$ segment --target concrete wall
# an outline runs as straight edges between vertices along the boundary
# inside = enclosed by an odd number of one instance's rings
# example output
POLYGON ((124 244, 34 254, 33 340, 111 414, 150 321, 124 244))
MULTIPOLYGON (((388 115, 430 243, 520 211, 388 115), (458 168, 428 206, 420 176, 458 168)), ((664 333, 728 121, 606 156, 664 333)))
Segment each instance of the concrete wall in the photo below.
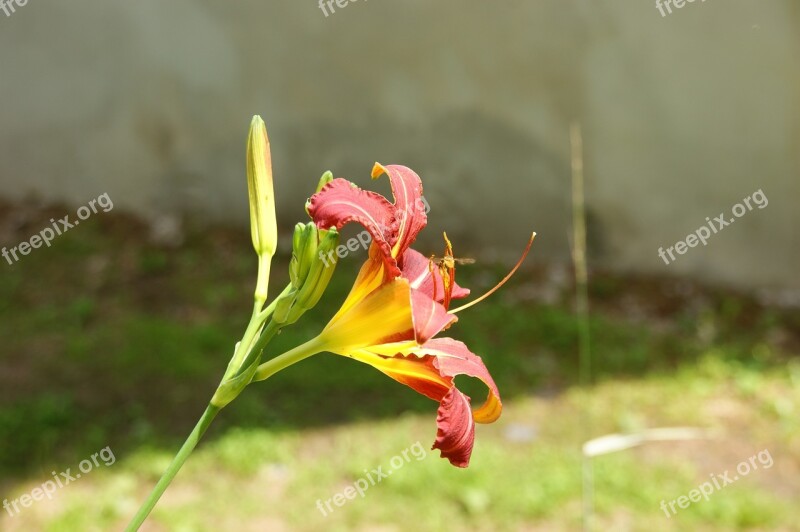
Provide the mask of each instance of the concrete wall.
POLYGON ((422 174, 432 209, 430 238, 420 243, 425 252, 440 250, 439 232, 445 228, 461 250, 488 258, 516 256, 531 229, 537 230, 536 257, 566 259, 569 224, 569 124, 576 119, 583 123, 593 263, 626 270, 683 274, 749 287, 800 287, 800 237, 798 233, 800 190, 800 7, 795 0, 699 0, 662 17, 652 1, 511 0, 500 2, 441 0, 358 0, 325 16, 314 1, 108 0, 31 0, 9 17, 0 14, 0 194, 14 198, 33 193, 79 205, 107 191, 116 205, 158 220, 169 215, 244 223, 247 215, 243 151, 250 115, 260 113, 267 121, 273 148, 279 215, 287 227, 302 216, 302 202, 326 168, 366 185, 373 161, 407 164, 422 174), (708 241, 667 266, 656 254, 760 188, 770 204, 747 214, 708 241))

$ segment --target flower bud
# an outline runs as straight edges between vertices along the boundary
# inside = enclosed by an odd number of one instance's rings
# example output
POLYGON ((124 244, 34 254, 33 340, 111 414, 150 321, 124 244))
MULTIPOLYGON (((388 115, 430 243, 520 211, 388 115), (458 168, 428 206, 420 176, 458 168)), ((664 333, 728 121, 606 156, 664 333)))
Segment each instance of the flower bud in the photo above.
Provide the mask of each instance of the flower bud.
MULTIPOLYGON (((319 193, 324 187, 334 179, 331 171, 326 171, 321 177, 318 182, 318 184, 315 193, 319 193)), ((310 203, 311 199, 310 198, 306 201, 305 208, 306 212, 310 215, 309 211, 310 203)))
POLYGON ((266 129, 264 121, 257 115, 252 118, 247 147, 247 176, 250 208, 251 232, 254 248, 258 255, 267 254, 271 256, 275 254, 277 243, 277 230, 270 148, 266 129))
POLYGON ((318 241, 319 237, 317 228, 313 222, 306 224, 299 223, 295 226, 295 230, 293 236, 293 244, 292 257, 290 263, 290 278, 292 283, 296 288, 300 288, 303 284, 306 278, 317 253, 318 241))
POLYGON ((339 232, 334 228, 327 230, 318 230, 319 236, 318 252, 313 261, 309 272, 297 296, 296 305, 304 311, 314 307, 317 303, 326 289, 335 269, 336 261, 329 262, 327 259, 323 260, 331 250, 335 250, 339 242, 339 232))
POLYGON ((292 324, 306 311, 314 307, 322 296, 335 270, 335 260, 331 261, 329 253, 338 246, 339 236, 337 229, 319 230, 313 222, 306 224, 298 223, 293 234, 293 251, 290 267, 291 289, 277 300, 272 316, 273 321, 280 324, 292 324))
POLYGON ((322 189, 322 188, 333 180, 333 175, 331 171, 326 171, 321 177, 319 181, 316 189, 316 193, 319 193, 322 189))
POLYGON ((279 297, 272 315, 272 320, 279 324, 283 324, 287 323, 292 308, 295 302, 298 292, 297 288, 294 287, 287 293, 279 297))
POLYGON ((269 142, 265 125, 262 119, 257 115, 252 118, 247 147, 247 159, 246 163, 252 240, 254 248, 259 258, 258 275, 255 293, 255 299, 258 305, 263 305, 267 298, 271 260, 276 251, 277 243, 277 229, 271 160, 269 142))

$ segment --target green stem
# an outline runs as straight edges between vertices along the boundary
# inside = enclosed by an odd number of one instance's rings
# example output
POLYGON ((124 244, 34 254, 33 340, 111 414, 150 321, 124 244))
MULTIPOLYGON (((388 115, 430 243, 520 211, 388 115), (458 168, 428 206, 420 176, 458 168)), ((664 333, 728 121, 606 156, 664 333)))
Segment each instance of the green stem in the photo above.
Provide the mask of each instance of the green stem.
POLYGON ((261 381, 266 379, 285 368, 313 355, 321 352, 325 350, 325 342, 318 336, 260 365, 257 369, 253 377, 252 382, 261 381))
MULTIPOLYGON (((281 325, 271 321, 264 326, 264 322, 275 308, 276 299, 272 304, 262 311, 257 300, 251 320, 226 372, 226 377, 235 378, 245 371, 257 358, 268 342, 280 331, 281 325)), ((194 449, 221 408, 210 404, 199 421, 149 496, 125 530, 129 532, 136 532, 143 523, 194 449)), ((259 366, 257 375, 251 380, 263 380, 294 363, 323 350, 323 342, 317 337, 259 366)), ((285 294, 292 286, 284 290, 285 294)))
POLYGON ((255 294, 256 305, 261 309, 267 298, 271 266, 272 254, 268 253, 260 253, 258 259, 259 259, 257 280, 255 294))
POLYGON ((138 530, 157 503, 164 492, 177 474, 196 446, 202 436, 208 428, 220 409, 212 405, 209 405, 193 430, 149 496, 125 530, 128 532, 133 532, 138 530))
MULTIPOLYGON (((129 532, 136 532, 143 523, 194 449, 221 408, 209 405, 193 430, 149 496, 125 530, 129 532)), ((257 381, 264 380, 291 365, 320 352, 324 351, 325 343, 320 337, 316 337, 282 354, 259 366, 252 380, 257 381)), ((274 336, 273 323, 269 323, 264 333, 271 332, 274 336)), ((258 346, 259 341, 254 348, 258 346)))
POLYGON ((264 328, 259 337, 254 343, 247 356, 241 364, 236 372, 233 373, 232 378, 236 378, 245 372, 257 359, 267 344, 280 330, 281 326, 273 321, 270 321, 264 328))
MULTIPOLYGON (((243 364, 244 357, 251 353, 251 346, 258 336, 262 350, 266 342, 261 341, 264 335, 259 336, 262 330, 263 325, 273 312, 280 297, 288 293, 291 289, 292 285, 288 284, 281 294, 266 308, 261 311, 261 304, 256 300, 252 316, 240 343, 235 351, 224 376, 223 381, 241 373, 243 367, 245 370, 248 366, 243 364)), ((269 336, 270 340, 274 334, 269 336)))
POLYGON ((256 337, 261 330, 264 322, 258 319, 259 311, 256 304, 253 314, 242 338, 236 349, 223 378, 225 380, 230 377, 241 367, 242 360, 247 352, 248 353, 253 342, 256 337))

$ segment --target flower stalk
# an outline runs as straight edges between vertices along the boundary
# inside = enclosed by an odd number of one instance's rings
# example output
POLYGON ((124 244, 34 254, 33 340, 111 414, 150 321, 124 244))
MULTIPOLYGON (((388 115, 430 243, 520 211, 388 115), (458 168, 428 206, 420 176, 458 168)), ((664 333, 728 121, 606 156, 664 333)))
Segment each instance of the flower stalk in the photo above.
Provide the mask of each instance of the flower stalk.
POLYGON ((433 446, 456 467, 468 467, 472 453, 476 423, 492 423, 501 416, 502 406, 499 391, 482 359, 456 339, 435 337, 458 321, 455 314, 483 300, 505 283, 520 266, 532 245, 533 235, 518 263, 497 286, 471 303, 450 310, 451 300, 465 298, 470 292, 456 283, 452 245, 446 236, 445 260, 438 266, 410 246, 427 223, 427 213, 421 208, 422 180, 411 168, 375 163, 370 176, 388 175, 395 203, 374 192, 361 190, 350 182, 326 172, 317 183, 316 192, 306 203, 306 211, 313 221, 294 227, 288 285, 267 305, 271 262, 277 248, 277 231, 269 139, 262 118, 253 117, 247 141, 247 175, 252 241, 259 262, 252 314, 241 340, 237 343, 224 374, 203 415, 126 530, 137 531, 197 445, 217 414, 253 382, 261 381, 302 360, 325 351, 366 363, 388 376, 439 403, 436 438, 433 446), (334 273, 336 262, 327 260, 339 244, 339 230, 351 221, 363 225, 373 238, 369 253, 347 298, 322 331, 310 340, 266 361, 262 360, 268 343, 285 327, 290 326, 319 302, 334 273), (462 374, 483 381, 488 391, 484 404, 473 408, 471 398, 458 389, 454 379, 462 374))
MULTIPOLYGON (((319 255, 334 250, 340 241, 337 229, 318 229, 314 223, 300 224, 295 229, 290 275, 291 282, 266 308, 271 262, 277 248, 277 228, 269 141, 264 121, 256 115, 252 120, 247 142, 247 176, 252 242, 258 258, 258 272, 251 318, 240 341, 235 346, 233 354, 219 385, 202 416, 148 497, 125 530, 134 531, 139 529, 190 455, 219 412, 232 401, 253 381, 268 343, 282 328, 295 322, 303 313, 317 305, 330 280, 336 265, 324 264, 319 255)), ((316 338, 272 360, 261 373, 258 380, 262 380, 301 359, 319 352, 319 343, 316 338)), ((326 172, 319 181, 318 190, 332 180, 332 174, 326 172)))

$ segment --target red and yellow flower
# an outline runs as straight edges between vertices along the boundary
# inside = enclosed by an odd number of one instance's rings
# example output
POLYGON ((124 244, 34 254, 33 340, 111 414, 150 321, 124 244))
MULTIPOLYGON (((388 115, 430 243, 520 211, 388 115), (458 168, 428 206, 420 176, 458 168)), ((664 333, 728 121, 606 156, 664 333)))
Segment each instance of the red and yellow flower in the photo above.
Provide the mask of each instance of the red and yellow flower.
POLYGON ((452 272, 444 268, 434 268, 430 260, 410 247, 427 222, 422 200, 422 184, 418 175, 406 166, 374 164, 372 178, 388 174, 395 201, 391 203, 379 194, 361 189, 344 179, 333 179, 308 201, 307 211, 320 229, 340 228, 353 221, 364 226, 373 238, 368 257, 343 305, 318 337, 317 344, 325 350, 369 364, 399 382, 440 403, 437 420, 438 430, 434 447, 455 466, 466 467, 469 463, 474 441, 475 423, 491 423, 500 417, 502 405, 498 389, 480 357, 471 352, 465 344, 451 338, 433 338, 458 320, 454 311, 449 310, 449 301, 467 296, 470 292, 455 283, 452 272), (454 378, 459 375, 468 375, 482 380, 488 388, 488 397, 481 406, 473 410, 470 405, 471 399, 455 387, 454 378))

